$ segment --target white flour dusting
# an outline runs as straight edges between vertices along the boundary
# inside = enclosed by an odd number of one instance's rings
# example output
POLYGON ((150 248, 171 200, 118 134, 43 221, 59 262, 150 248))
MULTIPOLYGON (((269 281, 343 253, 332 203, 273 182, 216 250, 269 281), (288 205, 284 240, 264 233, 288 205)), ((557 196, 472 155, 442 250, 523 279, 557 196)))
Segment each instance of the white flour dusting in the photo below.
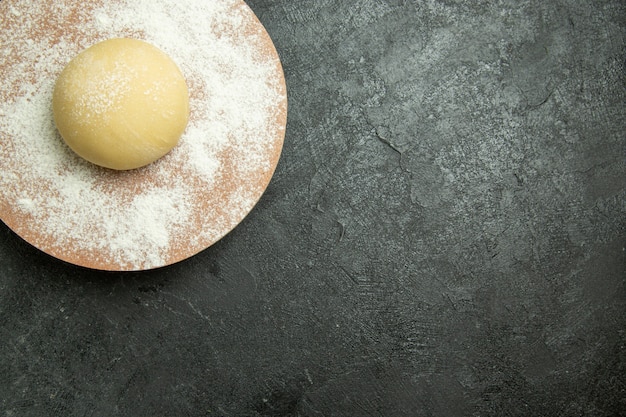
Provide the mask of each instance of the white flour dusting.
POLYGON ((286 100, 275 61, 261 50, 259 34, 245 33, 242 27, 252 12, 238 0, 154 0, 99 2, 64 1, 26 2, 4 0, 0 6, 9 11, 0 24, 0 59, 11 64, 0 64, 0 131, 2 138, 0 145, 0 208, 30 222, 29 229, 42 236, 47 250, 65 259, 86 258, 109 269, 148 269, 168 264, 173 258, 172 253, 187 245, 202 245, 216 240, 237 224, 252 208, 263 191, 255 181, 259 176, 272 172, 272 155, 276 155, 276 109, 286 100), (150 166, 135 171, 113 172, 95 166, 79 158, 61 140, 53 124, 51 98, 56 77, 71 58, 86 47, 105 39, 124 36, 145 40, 167 53, 180 67, 189 85, 191 114, 189 125, 178 146, 166 156, 150 166))

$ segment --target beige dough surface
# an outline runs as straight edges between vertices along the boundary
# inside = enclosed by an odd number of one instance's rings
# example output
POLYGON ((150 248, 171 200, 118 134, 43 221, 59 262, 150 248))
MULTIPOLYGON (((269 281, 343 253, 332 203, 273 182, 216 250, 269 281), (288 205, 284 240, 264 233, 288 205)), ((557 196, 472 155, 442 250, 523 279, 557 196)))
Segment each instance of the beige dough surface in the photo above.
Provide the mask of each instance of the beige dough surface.
POLYGON ((128 38, 114 38, 97 43, 81 52, 69 62, 57 79, 53 95, 53 111, 55 123, 59 132, 69 147, 86 160, 101 166, 118 170, 128 170, 148 165, 168 153, 178 142, 186 127, 189 116, 189 95, 185 80, 179 68, 164 52, 144 41, 128 38))

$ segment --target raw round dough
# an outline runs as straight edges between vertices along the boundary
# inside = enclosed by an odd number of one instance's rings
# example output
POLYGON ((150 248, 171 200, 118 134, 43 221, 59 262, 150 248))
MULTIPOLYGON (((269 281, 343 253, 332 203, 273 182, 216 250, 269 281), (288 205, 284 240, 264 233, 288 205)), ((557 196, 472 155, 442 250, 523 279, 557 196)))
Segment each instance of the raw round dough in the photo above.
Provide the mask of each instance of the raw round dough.
POLYGON ((168 153, 178 142, 186 127, 189 116, 189 94, 185 80, 179 68, 166 54, 150 44, 140 40, 125 38, 115 38, 100 42, 84 50, 68 63, 57 79, 53 95, 53 109, 55 124, 64 141, 80 156, 97 165, 118 170, 127 170, 147 165, 168 153))

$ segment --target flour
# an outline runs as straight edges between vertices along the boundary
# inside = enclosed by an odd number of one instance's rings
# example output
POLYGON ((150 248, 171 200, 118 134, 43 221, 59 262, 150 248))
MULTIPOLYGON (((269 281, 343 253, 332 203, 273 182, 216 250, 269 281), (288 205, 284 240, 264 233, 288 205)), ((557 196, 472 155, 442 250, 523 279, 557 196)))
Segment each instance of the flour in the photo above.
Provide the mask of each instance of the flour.
POLYGON ((257 177, 271 173, 280 142, 276 140, 276 111, 286 100, 274 58, 263 53, 258 33, 249 32, 244 37, 242 25, 248 24, 252 12, 240 1, 168 0, 115 1, 111 2, 49 1, 23 5, 17 1, 3 0, 0 7, 10 12, 0 28, 0 51, 10 65, 0 65, 4 85, 0 89, 0 170, 0 196, 13 217, 30 222, 30 226, 10 224, 13 229, 35 230, 41 242, 33 242, 59 257, 107 269, 139 270, 162 266, 199 251, 224 235, 252 209, 263 190, 257 177), (147 41, 168 54, 181 68, 190 88, 190 122, 177 147, 162 159, 140 170, 116 173, 99 168, 79 158, 61 140, 52 121, 51 100, 55 80, 62 69, 78 52, 99 41, 114 37, 133 37, 147 41))

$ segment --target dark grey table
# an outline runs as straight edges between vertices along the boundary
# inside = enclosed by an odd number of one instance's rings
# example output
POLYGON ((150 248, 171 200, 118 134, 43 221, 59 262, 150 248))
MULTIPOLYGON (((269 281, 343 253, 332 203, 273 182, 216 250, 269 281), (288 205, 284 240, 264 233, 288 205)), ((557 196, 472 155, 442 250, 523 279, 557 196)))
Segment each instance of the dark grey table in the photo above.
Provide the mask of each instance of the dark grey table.
POLYGON ((0 416, 626 416, 626 138, 626 3, 620 0, 489 1, 434 0, 248 1, 270 33, 282 58, 289 90, 289 120, 283 156, 267 193, 243 223, 219 243, 181 264, 145 273, 101 273, 68 265, 42 254, 0 224, 0 416))

